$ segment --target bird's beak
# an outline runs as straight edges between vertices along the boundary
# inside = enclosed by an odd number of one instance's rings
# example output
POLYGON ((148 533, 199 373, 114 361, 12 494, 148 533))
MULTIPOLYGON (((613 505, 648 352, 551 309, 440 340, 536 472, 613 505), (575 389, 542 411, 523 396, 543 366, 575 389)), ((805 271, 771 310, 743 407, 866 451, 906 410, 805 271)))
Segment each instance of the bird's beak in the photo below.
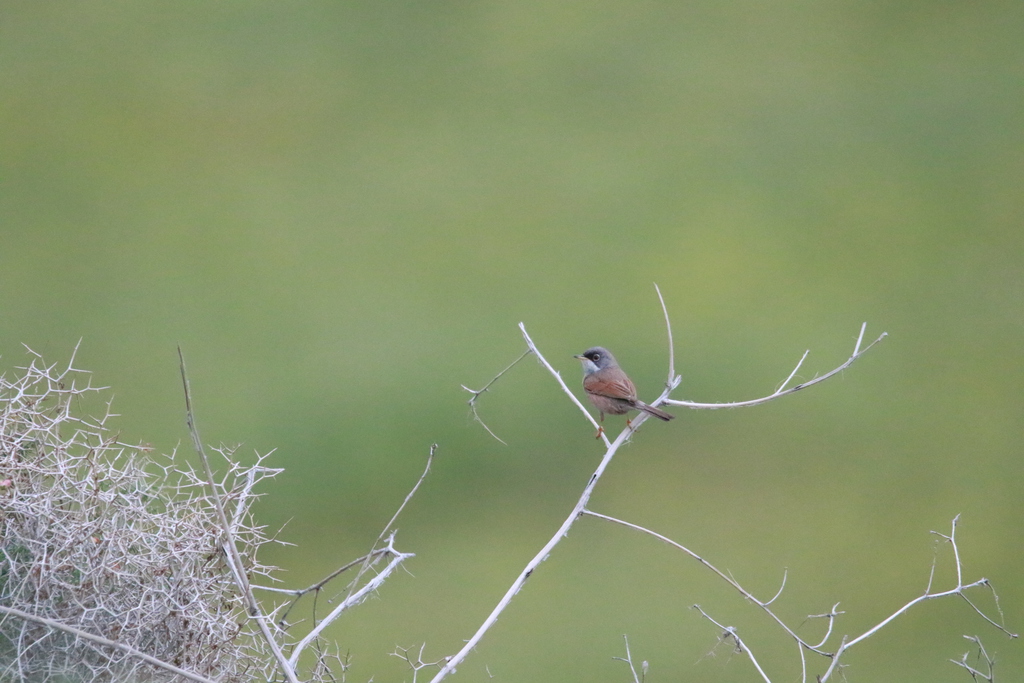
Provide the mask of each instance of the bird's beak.
POLYGON ((582 361, 582 360, 586 360, 586 357, 578 354, 573 356, 575 358, 582 361))

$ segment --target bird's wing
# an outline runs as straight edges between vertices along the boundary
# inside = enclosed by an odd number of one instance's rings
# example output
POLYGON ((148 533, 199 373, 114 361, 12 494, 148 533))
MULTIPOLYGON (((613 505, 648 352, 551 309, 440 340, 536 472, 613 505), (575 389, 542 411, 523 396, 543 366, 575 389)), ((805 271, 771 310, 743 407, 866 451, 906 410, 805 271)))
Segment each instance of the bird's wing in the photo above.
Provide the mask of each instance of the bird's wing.
POLYGON ((607 379, 592 375, 584 383, 584 389, 590 394, 616 399, 631 401, 635 401, 637 397, 635 387, 628 377, 624 377, 620 379, 607 379))

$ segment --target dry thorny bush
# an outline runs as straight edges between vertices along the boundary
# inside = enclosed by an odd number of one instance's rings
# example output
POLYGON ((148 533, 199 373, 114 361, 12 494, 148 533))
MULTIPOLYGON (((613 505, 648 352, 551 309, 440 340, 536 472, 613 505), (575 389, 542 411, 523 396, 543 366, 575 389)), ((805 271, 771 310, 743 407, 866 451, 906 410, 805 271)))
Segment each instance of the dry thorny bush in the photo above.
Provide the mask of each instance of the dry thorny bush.
MULTIPOLYGON (((0 377, 0 607, 12 608, 105 638, 193 672, 222 681, 272 678, 273 659, 245 614, 222 547, 222 533, 204 476, 170 457, 154 457, 144 448, 120 443, 107 424, 112 415, 108 403, 99 419, 75 416, 98 390, 89 385, 87 374, 71 366, 59 371, 36 356, 15 378, 0 377)), ((41 622, 18 617, 8 611, 0 612, 0 680, 64 680, 75 681, 154 680, 167 675, 124 650, 113 648, 41 622)), ((272 569, 257 562, 257 550, 269 540, 250 514, 256 484, 280 471, 264 467, 262 456, 251 466, 238 465, 230 449, 221 449, 222 489, 232 531, 250 576, 268 575, 272 569)))

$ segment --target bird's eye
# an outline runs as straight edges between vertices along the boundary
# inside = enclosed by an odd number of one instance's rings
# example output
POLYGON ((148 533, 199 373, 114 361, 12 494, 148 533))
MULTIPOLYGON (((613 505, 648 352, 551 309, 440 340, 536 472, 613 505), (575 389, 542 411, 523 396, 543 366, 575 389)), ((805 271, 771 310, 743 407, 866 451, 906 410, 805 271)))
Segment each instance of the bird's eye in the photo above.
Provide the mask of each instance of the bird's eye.
POLYGON ((599 353, 594 353, 592 356, 592 360, 595 361, 599 360, 601 356, 601 354, 599 353))

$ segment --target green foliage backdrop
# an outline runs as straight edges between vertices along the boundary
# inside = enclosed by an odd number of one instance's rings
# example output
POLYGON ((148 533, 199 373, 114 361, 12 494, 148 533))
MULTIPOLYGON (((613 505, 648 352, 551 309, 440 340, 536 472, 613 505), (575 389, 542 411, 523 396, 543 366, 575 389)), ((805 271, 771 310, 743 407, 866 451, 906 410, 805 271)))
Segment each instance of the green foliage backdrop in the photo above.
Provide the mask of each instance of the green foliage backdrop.
MULTIPOLYGON (((671 425, 650 424, 614 464, 594 500, 595 509, 653 527, 692 547, 765 596, 791 571, 780 611, 795 620, 842 601, 841 632, 859 632, 923 590, 932 557, 931 529, 944 531, 959 512, 967 575, 994 580, 1012 630, 1024 628, 1022 461, 1024 314, 1024 6, 1017 2, 790 2, 771 3, 311 2, 0 3, 0 350, 5 369, 22 363, 22 342, 57 362, 82 338, 77 364, 113 390, 125 437, 166 452, 187 441, 174 344, 186 351, 203 436, 261 451, 279 449, 270 463, 287 468, 257 512, 296 546, 273 558, 297 586, 362 553, 414 482, 433 440, 440 444, 436 468, 400 525, 399 547, 418 553, 410 568, 335 631, 353 661, 352 680, 410 680, 389 650, 427 641, 427 657, 454 652, 568 511, 601 453, 589 427, 532 361, 521 364, 483 399, 482 412, 507 448, 470 421, 460 385, 480 386, 521 352, 519 320, 575 387, 578 369, 570 355, 598 342, 614 349, 646 396, 655 395, 666 372, 664 332, 652 282, 660 284, 674 319, 682 398, 722 402, 768 394, 809 346, 805 378, 843 361, 862 321, 892 336, 838 379, 766 407, 717 413, 681 413, 671 425)), ((546 680, 623 681, 621 633, 651 666, 650 680, 752 681, 747 660, 715 647, 716 631, 687 607, 695 601, 748 634, 783 681, 798 676, 796 653, 764 620, 685 559, 645 538, 589 520, 558 549, 458 674, 458 680, 546 680)), ((1008 681, 1024 676, 1022 646, 983 626, 963 603, 926 605, 850 655, 848 681, 963 681, 968 677, 945 660, 967 651, 962 633, 982 635, 1008 681)))

